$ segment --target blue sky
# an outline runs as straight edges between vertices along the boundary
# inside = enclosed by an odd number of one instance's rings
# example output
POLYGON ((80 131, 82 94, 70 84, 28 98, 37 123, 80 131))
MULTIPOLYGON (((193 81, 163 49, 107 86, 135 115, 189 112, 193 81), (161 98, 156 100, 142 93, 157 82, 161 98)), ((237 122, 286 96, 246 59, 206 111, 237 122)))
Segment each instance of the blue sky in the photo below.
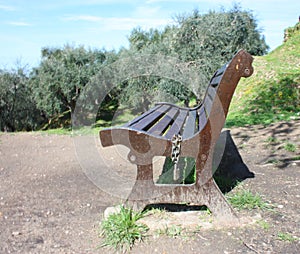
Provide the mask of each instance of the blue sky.
MULTIPOLYGON (((31 67, 35 66, 39 63, 41 48, 46 47, 61 47, 66 44, 81 45, 92 48, 118 49, 122 46, 128 46, 127 38, 133 28, 139 26, 144 29, 155 28, 161 28, 173 22, 173 18, 179 14, 190 13, 196 8, 202 13, 206 13, 210 10, 220 10, 220 8, 231 9, 235 1, 229 0, 140 0, 48 0, 0 0, 0 69, 9 69, 19 65, 23 66, 27 64, 31 67)), ((300 12, 300 0, 242 0, 238 1, 243 9, 252 11, 258 22, 258 26, 262 29, 268 45, 273 49, 282 44, 284 29, 297 23, 300 12)))

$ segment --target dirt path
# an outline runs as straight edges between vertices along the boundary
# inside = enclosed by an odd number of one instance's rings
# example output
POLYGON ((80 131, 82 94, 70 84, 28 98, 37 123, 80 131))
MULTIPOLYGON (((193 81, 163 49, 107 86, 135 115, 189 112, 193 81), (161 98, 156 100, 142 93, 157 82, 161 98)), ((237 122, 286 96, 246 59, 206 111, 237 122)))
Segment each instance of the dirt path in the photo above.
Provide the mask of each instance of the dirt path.
MULTIPOLYGON (((76 156, 74 145, 72 137, 59 135, 44 135, 37 133, 0 134, 0 253, 114 253, 107 249, 96 249, 100 242, 97 233, 99 223, 106 207, 118 204, 118 200, 95 186, 86 176, 81 167, 76 156)), ((254 210, 239 212, 240 217, 257 217, 258 223, 242 227, 199 229, 189 235, 173 237, 165 235, 148 237, 143 243, 139 243, 133 248, 132 253, 249 253, 300 253, 300 120, 287 123, 278 123, 265 128, 261 126, 231 129, 231 134, 244 162, 255 177, 247 179, 244 183, 244 187, 262 195, 266 201, 275 206, 273 211, 254 210), (298 238, 294 239, 283 239, 284 236, 298 238), (294 147, 297 151, 287 151, 294 147)))

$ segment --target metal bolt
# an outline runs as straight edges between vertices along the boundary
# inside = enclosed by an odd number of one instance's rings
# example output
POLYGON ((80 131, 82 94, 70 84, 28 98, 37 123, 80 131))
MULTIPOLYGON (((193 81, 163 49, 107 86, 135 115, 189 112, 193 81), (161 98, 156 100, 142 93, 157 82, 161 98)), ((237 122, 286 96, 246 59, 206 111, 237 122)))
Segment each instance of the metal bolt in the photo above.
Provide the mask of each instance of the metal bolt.
POLYGON ((131 155, 130 157, 130 161, 134 162, 135 160, 136 162, 136 156, 135 155, 131 155))
POLYGON ((244 71, 245 74, 248 75, 250 74, 250 69, 246 68, 244 71))

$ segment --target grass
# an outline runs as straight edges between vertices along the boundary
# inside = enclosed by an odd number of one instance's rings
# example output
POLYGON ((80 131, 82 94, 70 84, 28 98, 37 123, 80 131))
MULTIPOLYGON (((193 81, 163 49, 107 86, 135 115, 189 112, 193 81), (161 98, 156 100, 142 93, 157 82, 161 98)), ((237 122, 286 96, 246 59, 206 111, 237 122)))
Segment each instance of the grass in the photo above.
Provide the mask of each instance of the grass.
POLYGON ((300 240, 289 233, 279 232, 277 235, 277 239, 283 241, 292 242, 300 240))
POLYGON ((200 231, 201 227, 200 225, 198 226, 194 229, 187 229, 180 225, 169 225, 171 226, 166 226, 162 228, 155 231, 156 234, 155 237, 158 237, 163 235, 172 238, 178 238, 186 240, 188 240, 194 237, 200 231))
POLYGON ((180 170, 180 179, 176 182, 173 178, 173 174, 174 164, 171 159, 170 157, 166 157, 165 161, 163 166, 162 173, 157 181, 157 184, 183 184, 183 185, 187 184, 191 184, 195 183, 196 179, 195 163, 195 159, 194 158, 186 157, 179 157, 178 163, 178 167, 180 170))
POLYGON ((295 144, 291 143, 287 143, 284 145, 284 149, 287 151, 291 152, 295 152, 297 148, 295 144))
POLYGON ((253 194, 250 190, 242 189, 244 188, 240 188, 233 194, 229 194, 228 193, 227 198, 231 205, 239 210, 245 209, 250 210, 259 208, 260 209, 265 209, 269 207, 269 205, 265 202, 263 200, 260 194, 253 194))
POLYGON ((269 144, 277 143, 280 141, 276 138, 271 136, 272 137, 269 137, 264 141, 269 144))
POLYGON ((257 221, 257 224, 263 228, 265 230, 269 230, 271 226, 270 225, 269 223, 264 220, 261 220, 257 221))
POLYGON ((178 225, 172 225, 168 227, 167 226, 162 229, 157 230, 157 234, 160 235, 165 235, 172 238, 175 238, 180 236, 184 236, 184 228, 183 230, 182 226, 178 225))
POLYGON ((107 246, 113 248, 117 251, 129 251, 132 247, 136 241, 141 241, 145 236, 147 231, 149 230, 147 226, 138 222, 145 214, 141 212, 136 212, 129 208, 123 207, 125 206, 120 206, 120 212, 109 215, 106 219, 102 221, 100 228, 101 231, 100 236, 103 237, 103 243, 101 247, 107 246))
POLYGON ((300 156, 296 156, 292 158, 289 159, 292 161, 296 161, 300 160, 300 156))
POLYGON ((292 32, 289 40, 267 55, 259 57, 254 57, 254 73, 251 77, 241 80, 238 85, 230 107, 229 115, 227 116, 226 127, 237 126, 241 126, 259 124, 268 125, 271 123, 279 121, 287 121, 293 119, 299 119, 300 105, 299 101, 300 97, 299 87, 300 81, 300 47, 298 46, 300 42, 300 22, 293 28, 289 28, 292 32))
POLYGON ((280 161, 277 159, 273 158, 266 161, 268 162, 265 163, 270 164, 268 163, 272 164, 276 164, 275 165, 279 163, 280 161))

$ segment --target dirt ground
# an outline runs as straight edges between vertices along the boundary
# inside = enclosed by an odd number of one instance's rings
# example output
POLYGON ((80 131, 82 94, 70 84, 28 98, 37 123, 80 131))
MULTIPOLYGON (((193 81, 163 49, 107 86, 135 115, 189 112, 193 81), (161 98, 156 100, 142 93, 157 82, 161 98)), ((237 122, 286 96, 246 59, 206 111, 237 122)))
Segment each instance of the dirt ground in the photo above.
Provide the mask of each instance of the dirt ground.
MULTIPOLYGON (((98 233, 99 225, 106 207, 118 204, 119 200, 96 186, 87 176, 75 152, 74 141, 71 136, 61 135, 49 135, 38 133, 19 133, 15 134, 0 134, 0 253, 114 253, 110 249, 97 248, 101 242, 98 233)), ((239 218, 252 218, 254 222, 244 226, 236 225, 229 227, 216 226, 212 217, 205 222, 213 226, 205 228, 201 226, 199 217, 199 227, 185 234, 151 234, 142 242, 135 245, 130 253, 155 253, 168 254, 183 253, 187 254, 196 253, 300 253, 300 119, 289 122, 284 122, 273 124, 267 127, 257 126, 238 128, 232 128, 230 132, 234 142, 245 164, 255 177, 246 179, 243 183, 244 188, 260 194, 266 202, 270 203, 274 208, 270 210, 261 210, 257 209, 237 211, 239 218)), ((119 162, 128 170, 132 170, 132 166, 126 167, 126 162, 119 162)), ((163 216, 176 216, 176 212, 170 212, 163 216)), ((108 163, 97 167, 108 167, 108 163)), ((134 177, 133 173, 125 177, 134 177)), ((114 186, 116 190, 121 186, 114 186)))

